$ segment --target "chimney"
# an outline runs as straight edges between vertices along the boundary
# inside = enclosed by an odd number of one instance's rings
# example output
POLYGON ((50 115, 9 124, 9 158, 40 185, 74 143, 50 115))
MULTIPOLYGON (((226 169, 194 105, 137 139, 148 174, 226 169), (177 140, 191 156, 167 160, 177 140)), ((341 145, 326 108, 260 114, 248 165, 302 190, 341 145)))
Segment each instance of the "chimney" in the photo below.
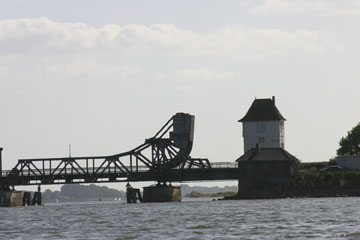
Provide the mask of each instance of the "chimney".
POLYGON ((275 96, 272 96, 272 100, 275 106, 275 96))
POLYGON ((255 151, 256 153, 260 153, 260 147, 258 143, 256 145, 255 151))
POLYGON ((3 148, 0 148, 0 179, 2 176, 2 152, 3 148))

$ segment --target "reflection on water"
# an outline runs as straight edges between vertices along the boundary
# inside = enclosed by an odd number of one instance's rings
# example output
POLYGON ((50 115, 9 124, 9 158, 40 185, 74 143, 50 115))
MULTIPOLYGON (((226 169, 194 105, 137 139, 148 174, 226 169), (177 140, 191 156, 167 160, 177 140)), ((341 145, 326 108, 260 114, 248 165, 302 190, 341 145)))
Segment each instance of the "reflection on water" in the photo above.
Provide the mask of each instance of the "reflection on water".
POLYGON ((126 204, 122 201, 46 204, 45 206, 35 207, 0 208, 0 239, 257 239, 304 238, 327 238, 360 239, 359 198, 320 198, 318 199, 289 199, 267 200, 217 201, 210 201, 206 199, 187 200, 182 202, 162 203, 126 204))

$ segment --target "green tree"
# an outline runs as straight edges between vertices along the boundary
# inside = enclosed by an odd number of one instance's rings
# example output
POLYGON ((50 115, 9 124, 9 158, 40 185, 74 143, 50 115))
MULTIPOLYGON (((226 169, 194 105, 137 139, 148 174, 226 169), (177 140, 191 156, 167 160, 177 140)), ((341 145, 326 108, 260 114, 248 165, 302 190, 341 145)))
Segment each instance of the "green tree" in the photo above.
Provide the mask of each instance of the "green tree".
POLYGON ((329 158, 328 166, 335 165, 337 165, 336 160, 336 158, 331 158, 330 160, 329 158))
POLYGON ((360 155, 360 123, 359 123, 350 131, 349 131, 347 136, 346 137, 342 137, 339 144, 340 144, 340 148, 337 150, 337 154, 340 155, 360 155))

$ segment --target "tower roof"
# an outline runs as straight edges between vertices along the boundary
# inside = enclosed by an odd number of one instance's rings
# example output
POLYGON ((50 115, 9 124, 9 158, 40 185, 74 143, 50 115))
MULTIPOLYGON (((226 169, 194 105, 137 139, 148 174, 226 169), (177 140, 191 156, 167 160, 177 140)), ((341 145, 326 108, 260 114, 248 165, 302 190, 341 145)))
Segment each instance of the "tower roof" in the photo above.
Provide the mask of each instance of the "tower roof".
POLYGON ((288 152, 282 148, 263 148, 259 149, 255 148, 251 148, 253 149, 250 149, 244 154, 235 161, 240 162, 250 162, 248 161, 257 162, 282 161, 299 162, 299 160, 288 152))
POLYGON ((271 98, 273 99, 255 99, 252 104, 250 108, 246 114, 243 118, 239 120, 239 122, 256 121, 267 121, 286 120, 281 114, 277 108, 275 104, 275 97, 271 98))

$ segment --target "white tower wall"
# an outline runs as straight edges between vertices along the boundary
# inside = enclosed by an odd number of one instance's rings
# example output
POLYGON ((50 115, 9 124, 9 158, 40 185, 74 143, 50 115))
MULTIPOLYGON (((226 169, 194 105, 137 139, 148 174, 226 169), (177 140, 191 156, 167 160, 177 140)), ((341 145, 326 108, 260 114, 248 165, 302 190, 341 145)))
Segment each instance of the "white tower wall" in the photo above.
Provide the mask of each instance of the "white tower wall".
POLYGON ((285 136, 284 127, 284 121, 283 120, 279 121, 253 121, 243 122, 243 128, 244 148, 244 152, 245 152, 252 148, 255 148, 257 143, 262 148, 284 148, 284 134, 285 136))

